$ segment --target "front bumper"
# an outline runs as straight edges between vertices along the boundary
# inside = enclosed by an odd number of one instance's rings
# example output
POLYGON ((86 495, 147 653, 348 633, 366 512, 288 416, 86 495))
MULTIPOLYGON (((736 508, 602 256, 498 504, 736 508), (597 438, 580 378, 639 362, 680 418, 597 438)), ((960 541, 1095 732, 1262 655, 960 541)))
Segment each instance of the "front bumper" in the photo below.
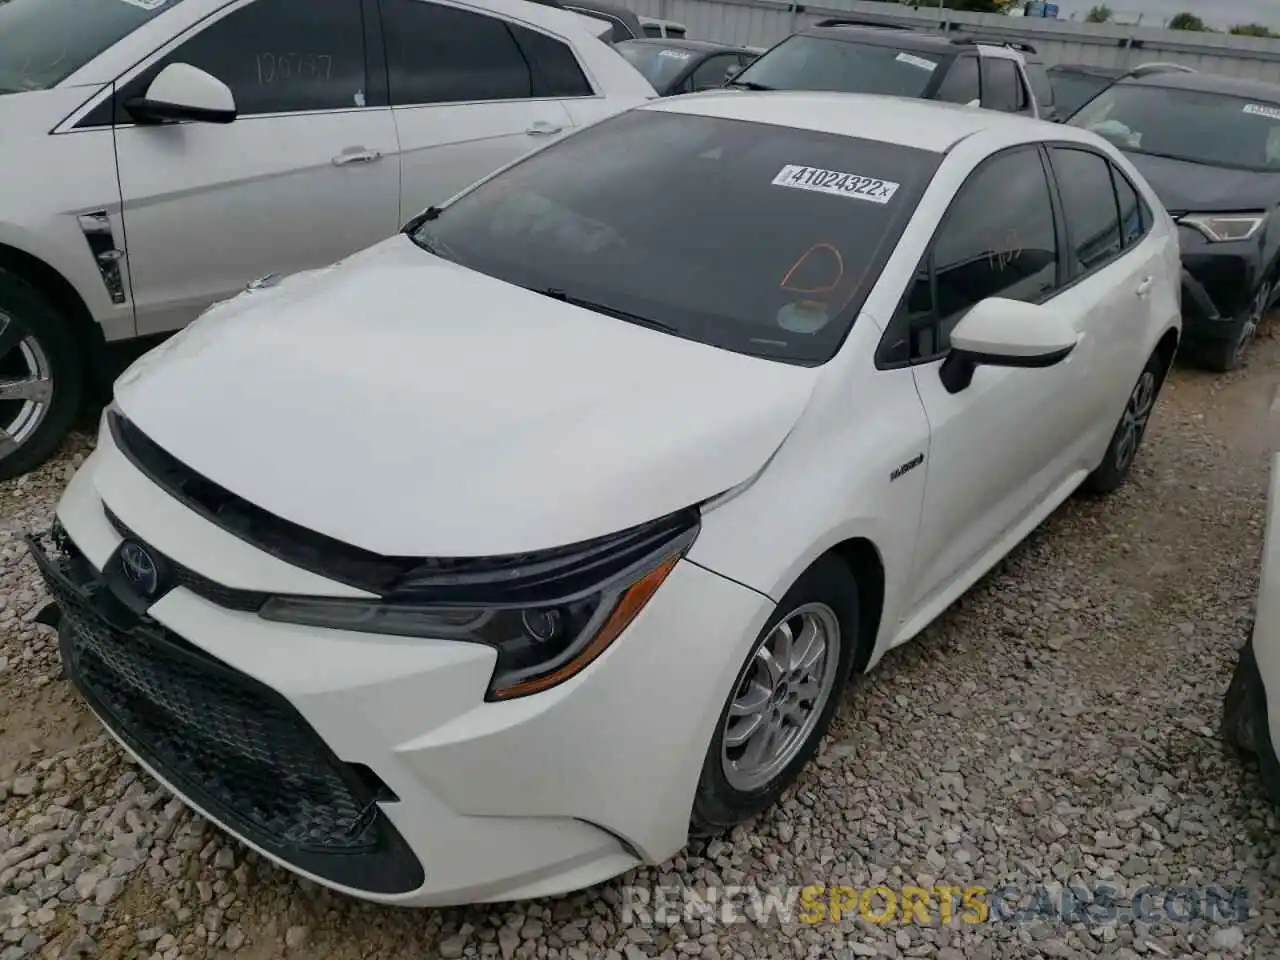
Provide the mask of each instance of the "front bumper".
POLYGON ((600 882, 642 862, 661 862, 684 846, 694 790, 714 723, 740 664, 772 606, 768 599, 689 562, 681 562, 627 631, 587 670, 551 691, 508 702, 484 702, 494 652, 479 645, 315 629, 270 622, 180 584, 140 612, 132 626, 123 615, 105 627, 94 618, 120 613, 99 595, 119 560, 122 526, 162 557, 231 588, 245 588, 244 570, 254 570, 260 589, 290 579, 292 588, 317 595, 327 590, 197 516, 154 485, 118 452, 105 431, 96 450, 70 484, 57 510, 70 556, 37 550, 38 562, 64 614, 63 650, 67 671, 107 728, 143 765, 204 815, 275 862, 344 893, 391 904, 441 905, 550 895, 600 882))
POLYGON ((1261 266, 1258 248, 1254 241, 1231 243, 1210 243, 1189 227, 1179 227, 1183 267, 1182 276, 1184 339, 1202 341, 1229 340, 1237 336, 1261 276, 1261 266))

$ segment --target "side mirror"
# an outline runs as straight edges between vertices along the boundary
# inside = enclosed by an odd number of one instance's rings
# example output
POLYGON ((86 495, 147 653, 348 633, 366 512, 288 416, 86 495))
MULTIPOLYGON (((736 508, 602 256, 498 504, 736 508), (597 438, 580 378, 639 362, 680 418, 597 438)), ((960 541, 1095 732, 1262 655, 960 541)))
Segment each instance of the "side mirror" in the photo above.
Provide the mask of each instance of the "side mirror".
POLYGON ((733 80, 744 68, 738 64, 727 66, 723 83, 727 84, 733 80))
POLYGON ((1053 308, 1001 298, 988 298, 975 305, 955 326, 950 336, 951 348, 940 368, 940 377, 948 393, 957 393, 969 386, 976 368, 981 365, 1026 368, 1040 368, 1052 366, 1064 360, 1073 350, 1079 339, 1073 325, 1053 308))
POLYGON ((207 72, 185 63, 172 63, 159 72, 150 84, 143 96, 129 99, 124 105, 130 116, 140 123, 161 123, 187 121, 223 124, 233 122, 238 116, 233 94, 228 86, 207 72))

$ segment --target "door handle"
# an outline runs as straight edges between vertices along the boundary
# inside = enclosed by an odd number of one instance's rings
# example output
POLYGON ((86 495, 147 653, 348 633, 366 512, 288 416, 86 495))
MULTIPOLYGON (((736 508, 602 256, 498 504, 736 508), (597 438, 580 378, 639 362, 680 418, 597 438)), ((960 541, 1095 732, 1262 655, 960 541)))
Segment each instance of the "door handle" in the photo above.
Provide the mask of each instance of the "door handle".
POLYGON ((374 162, 382 158, 383 154, 379 151, 362 148, 351 148, 332 158, 333 165, 338 166, 353 164, 361 164, 374 162))
POLYGON ((533 136, 544 136, 557 134, 562 131, 563 126, 546 121, 540 120, 534 122, 527 128, 526 133, 533 136))
POLYGON ((1153 285, 1153 277, 1147 276, 1139 283, 1135 291, 1136 295, 1140 298, 1146 298, 1149 294, 1153 285))

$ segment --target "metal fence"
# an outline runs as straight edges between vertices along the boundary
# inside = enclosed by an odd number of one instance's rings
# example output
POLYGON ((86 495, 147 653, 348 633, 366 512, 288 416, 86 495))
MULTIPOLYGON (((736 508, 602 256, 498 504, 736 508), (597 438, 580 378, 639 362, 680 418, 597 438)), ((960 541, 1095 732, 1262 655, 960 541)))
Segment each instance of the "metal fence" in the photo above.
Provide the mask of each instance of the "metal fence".
POLYGON ((911 7, 901 4, 860 0, 828 0, 822 7, 779 0, 620 0, 637 14, 682 22, 689 28, 689 36, 730 43, 769 46, 798 29, 827 17, 856 15, 859 19, 929 27, 935 29, 965 29, 1032 43, 1048 63, 1078 63, 1112 67, 1131 67, 1143 62, 1160 61, 1181 63, 1201 71, 1280 83, 1280 39, 1177 31, 1134 25, 1101 24, 911 7))

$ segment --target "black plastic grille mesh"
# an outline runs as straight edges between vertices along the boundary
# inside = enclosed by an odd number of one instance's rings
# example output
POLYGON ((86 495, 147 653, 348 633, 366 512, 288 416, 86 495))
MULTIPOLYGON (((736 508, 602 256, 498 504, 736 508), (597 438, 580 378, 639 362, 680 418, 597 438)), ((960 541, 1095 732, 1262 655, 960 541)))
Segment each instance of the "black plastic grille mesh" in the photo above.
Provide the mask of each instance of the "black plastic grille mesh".
POLYGON ((272 848, 286 846, 320 852, 355 853, 375 847, 377 809, 372 797, 342 775, 340 763, 295 710, 278 694, 211 658, 153 622, 127 630, 110 625, 64 577, 58 560, 36 557, 46 581, 64 616, 64 658, 69 672, 109 725, 176 787, 272 848))

